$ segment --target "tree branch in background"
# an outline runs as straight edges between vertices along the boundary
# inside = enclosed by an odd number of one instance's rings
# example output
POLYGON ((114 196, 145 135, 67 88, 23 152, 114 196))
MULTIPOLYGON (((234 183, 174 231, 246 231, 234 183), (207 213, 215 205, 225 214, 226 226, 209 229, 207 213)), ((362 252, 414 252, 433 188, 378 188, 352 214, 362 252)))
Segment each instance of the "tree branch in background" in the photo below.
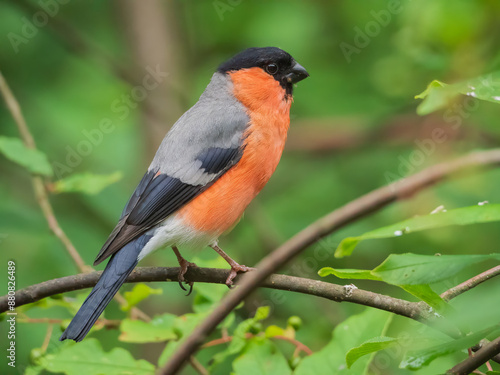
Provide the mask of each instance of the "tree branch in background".
MULTIPOLYGON (((37 202, 40 206, 51 230, 61 242, 77 267, 82 272, 87 272, 92 269, 87 266, 70 240, 61 228, 56 218, 48 197, 47 191, 42 178, 34 175, 31 177, 37 202)), ((12 116, 19 130, 22 139, 26 147, 30 149, 36 149, 35 141, 28 128, 18 102, 9 87, 2 73, 0 71, 0 91, 4 99, 8 109, 12 116)))
POLYGON ((133 0, 115 1, 115 3, 123 28, 125 39, 130 48, 134 63, 134 73, 138 76, 144 76, 146 67, 160 70, 168 73, 168 77, 164 80, 153 90, 149 90, 144 100, 140 103, 142 119, 141 133, 145 134, 146 150, 148 154, 145 156, 147 160, 151 160, 165 134, 166 130, 182 115, 180 96, 171 86, 178 86, 173 82, 182 80, 180 57, 181 44, 176 40, 182 33, 178 30, 175 18, 175 3, 170 1, 166 2, 158 0, 152 0, 145 2, 138 2, 133 0))
POLYGON ((456 286, 441 294, 441 298, 443 298, 446 302, 482 283, 491 278, 500 275, 500 265, 499 265, 471 278, 468 280, 456 286))
POLYGON ((441 163, 373 191, 351 202, 316 221, 286 242, 265 258, 256 266, 257 270, 243 275, 239 287, 229 293, 203 322, 197 326, 180 346, 160 372, 164 374, 176 374, 189 358, 223 319, 270 275, 315 242, 354 221, 375 212, 393 202, 397 200, 406 198, 425 188, 435 184, 455 173, 470 172, 478 167, 490 167, 500 164, 500 148, 488 151, 475 152, 450 162, 441 163))
POLYGON ((453 368, 447 371, 447 374, 460 375, 467 375, 485 363, 490 359, 500 353, 500 337, 499 337, 484 346, 472 356, 468 357, 467 359, 453 367, 453 368))
MULTIPOLYGON (((288 337, 280 335, 275 335, 271 337, 274 339, 286 341, 292 343, 296 348, 299 352, 302 351, 308 355, 312 355, 313 353, 311 349, 307 346, 301 342, 295 339, 288 337)), ((222 344, 230 342, 233 340, 233 336, 226 336, 221 338, 213 340, 202 345, 202 349, 222 344)), ((257 336, 250 333, 246 333, 245 336, 247 339, 257 336)))

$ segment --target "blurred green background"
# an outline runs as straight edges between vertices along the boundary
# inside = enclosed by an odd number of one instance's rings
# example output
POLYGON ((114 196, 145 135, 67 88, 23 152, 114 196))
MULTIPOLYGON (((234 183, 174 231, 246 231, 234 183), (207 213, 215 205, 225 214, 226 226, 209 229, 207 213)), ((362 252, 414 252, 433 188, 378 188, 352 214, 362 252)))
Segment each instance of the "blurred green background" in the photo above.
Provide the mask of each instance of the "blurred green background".
MULTIPOLYGON (((287 51, 311 73, 295 90, 288 143, 278 169, 268 185, 248 209, 240 224, 220 242, 222 248, 242 264, 253 265, 278 245, 321 216, 363 194, 409 172, 480 149, 496 147, 500 138, 498 105, 463 97, 443 110, 423 117, 415 114, 419 100, 413 99, 435 78, 451 84, 500 69, 500 3, 496 1, 439 0, 405 1, 188 1, 35 1, 15 0, 0 3, 0 68, 18 99, 39 149, 46 153, 55 170, 55 179, 81 173, 111 174, 120 170, 124 178, 95 195, 72 193, 50 196, 60 223, 88 265, 92 263, 167 130, 198 98, 219 63, 250 46, 277 46, 287 51), (166 73, 157 87, 145 91, 137 88, 152 69, 166 73), (419 147, 439 127, 446 133, 446 140, 426 153, 419 147), (104 133, 100 127, 103 121, 111 124, 104 133)), ((351 258, 333 259, 333 252, 341 239, 418 215, 428 214, 440 204, 449 209, 477 204, 481 201, 500 202, 500 170, 491 171, 449 181, 395 204, 344 229, 304 252, 282 271, 316 279, 320 267, 373 268, 391 253, 448 254, 486 254, 497 251, 500 235, 497 223, 433 230, 389 240, 366 241, 351 258)), ((59 242, 50 232, 33 195, 29 173, 0 156, 0 190, 1 278, 6 274, 6 259, 16 260, 18 288, 78 272, 59 242)), ((281 292, 268 322, 284 325, 288 316, 299 315, 305 324, 296 337, 316 352, 329 341, 334 326, 364 308, 358 305, 340 304, 308 296, 281 292)), ((179 314, 191 311, 192 296, 186 298, 175 282, 153 285, 164 290, 139 306, 149 314, 168 312, 179 314)), ((48 325, 18 323, 18 364, 28 364, 31 349, 42 346, 48 325)), ((95 332, 106 351, 117 345, 130 349, 134 356, 156 362, 163 345, 117 344, 117 330, 95 332)), ((455 304, 467 315, 492 305, 491 295, 500 291, 498 280, 478 288, 473 295, 460 297, 455 304)), ((242 318, 251 315, 257 306, 275 298, 276 292, 258 290, 238 313, 242 318)), ((161 250, 145 259, 140 265, 173 266, 177 264, 171 250, 161 250)), ((16 126, 4 105, 0 106, 0 135, 18 137, 16 126)), ((27 313, 32 318, 69 319, 67 310, 35 308, 27 313)), ((356 286, 407 298, 401 290, 378 283, 359 281, 356 286)), ((187 259, 216 260, 216 254, 209 249, 197 254, 183 253, 187 259)), ((124 315, 113 301, 105 312, 108 319, 121 319, 124 315)), ((461 274, 458 283, 486 268, 481 263, 461 274)), ((56 325, 48 349, 57 347, 60 330, 56 325)), ((386 374, 405 373, 394 362, 386 374)), ((446 359, 444 368, 464 358, 446 359)), ((200 353, 200 359, 209 359, 210 350, 200 353)))

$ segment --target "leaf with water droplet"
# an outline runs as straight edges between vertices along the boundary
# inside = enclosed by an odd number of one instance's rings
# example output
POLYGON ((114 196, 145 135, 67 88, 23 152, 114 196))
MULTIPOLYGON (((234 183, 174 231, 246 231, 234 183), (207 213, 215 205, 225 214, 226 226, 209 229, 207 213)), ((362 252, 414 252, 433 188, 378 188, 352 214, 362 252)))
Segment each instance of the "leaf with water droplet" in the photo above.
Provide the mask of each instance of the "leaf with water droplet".
POLYGON ((417 111, 418 115, 425 115, 447 106, 460 95, 464 95, 482 100, 500 104, 500 71, 495 72, 453 84, 446 84, 437 80, 432 81, 425 90, 420 94, 415 96, 416 99, 423 99, 422 103, 418 106, 417 111))
POLYGON ((497 221, 500 221, 500 204, 486 204, 484 205, 479 205, 438 212, 422 216, 418 216, 404 221, 368 232, 356 237, 349 237, 342 240, 335 252, 335 257, 339 258, 351 255, 358 244, 362 241, 369 239, 377 239, 399 237, 403 235, 412 234, 420 231, 456 225, 467 225, 497 221))

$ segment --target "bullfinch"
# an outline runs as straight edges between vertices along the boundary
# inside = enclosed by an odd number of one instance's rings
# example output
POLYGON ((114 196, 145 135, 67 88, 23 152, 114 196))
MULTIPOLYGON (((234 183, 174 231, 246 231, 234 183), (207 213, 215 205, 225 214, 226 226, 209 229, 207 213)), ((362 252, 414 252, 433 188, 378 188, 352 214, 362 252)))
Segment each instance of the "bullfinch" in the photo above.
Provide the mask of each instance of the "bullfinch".
POLYGON ((180 264, 179 282, 183 281, 188 267, 195 265, 182 258, 177 246, 196 248, 210 246, 228 262, 232 269, 225 283, 229 286, 238 272, 246 272, 248 268, 232 260, 218 245, 217 238, 233 228, 248 205, 268 181, 275 170, 282 154, 290 122, 289 115, 294 84, 309 76, 306 70, 285 51, 274 47, 246 49, 220 65, 196 104, 181 116, 164 138, 151 164, 126 205, 120 219, 96 258, 94 266, 111 257, 98 282, 62 335, 59 340, 71 339, 78 342, 84 338, 112 298, 141 259, 159 248, 172 247, 180 264))

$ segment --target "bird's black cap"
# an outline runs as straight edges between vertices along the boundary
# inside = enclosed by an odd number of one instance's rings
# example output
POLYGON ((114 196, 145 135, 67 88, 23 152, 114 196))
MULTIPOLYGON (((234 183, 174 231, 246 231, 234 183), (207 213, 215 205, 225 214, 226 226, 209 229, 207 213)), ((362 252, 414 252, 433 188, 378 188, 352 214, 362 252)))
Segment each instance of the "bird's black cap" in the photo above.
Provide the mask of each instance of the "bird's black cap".
POLYGON ((224 73, 257 67, 264 69, 268 73, 272 75, 286 90, 290 95, 292 92, 293 84, 310 76, 307 72, 301 65, 296 62, 290 54, 276 47, 265 47, 261 48, 249 48, 239 53, 220 65, 216 71, 224 73))

